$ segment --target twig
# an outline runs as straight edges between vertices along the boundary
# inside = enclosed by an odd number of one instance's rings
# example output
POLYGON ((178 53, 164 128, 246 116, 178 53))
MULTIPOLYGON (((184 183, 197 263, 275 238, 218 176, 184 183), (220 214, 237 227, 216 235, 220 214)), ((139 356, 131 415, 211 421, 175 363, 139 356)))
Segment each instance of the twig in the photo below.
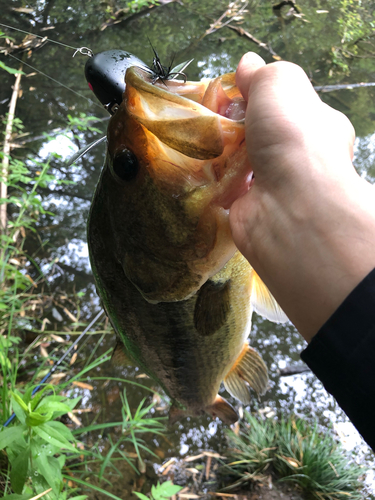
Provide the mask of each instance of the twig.
POLYGON ((360 82, 362 83, 346 84, 325 85, 321 86, 314 86, 314 89, 318 92, 330 92, 340 90, 350 90, 358 88, 372 87, 375 86, 375 82, 360 82))
POLYGON ((37 500, 41 498, 51 491, 52 491, 52 488, 50 488, 41 493, 31 498, 30 500, 37 500))
POLYGON ((262 48, 266 50, 272 55, 274 59, 278 60, 282 60, 282 59, 271 47, 271 46, 257 39, 252 35, 251 34, 240 27, 238 27, 228 24, 226 27, 231 29, 237 32, 240 36, 244 36, 257 45, 262 48))
POLYGON ((375 29, 371 34, 358 38, 357 40, 350 42, 349 46, 350 45, 356 45, 360 42, 363 41, 367 41, 367 39, 374 37, 375 37, 375 29))
POLYGON ((375 53, 371 52, 368 52, 364 55, 358 55, 351 52, 347 50, 341 50, 341 51, 344 55, 346 54, 353 58, 366 59, 375 57, 375 53))
POLYGON ((220 29, 225 27, 237 32, 241 36, 243 36, 247 38, 258 46, 266 50, 271 54, 274 59, 278 60, 282 59, 269 45, 259 40, 242 28, 238 26, 234 26, 230 24, 234 18, 241 16, 246 10, 247 5, 248 7, 248 1, 242 7, 238 9, 241 1, 237 0, 233 5, 227 7, 225 11, 217 20, 210 24, 210 26, 199 40, 200 41, 206 36, 220 29), (229 18, 225 21, 222 21, 226 18, 229 18))
MULTIPOLYGON (((22 63, 16 76, 10 103, 5 133, 5 137, 3 151, 4 156, 2 162, 2 168, 1 175, 2 179, 0 185, 0 199, 7 199, 7 182, 9 167, 9 156, 11 148, 11 138, 16 105, 20 86, 23 65, 22 63)), ((0 231, 5 233, 7 228, 7 203, 3 202, 0 206, 0 231)))
POLYGON ((282 376, 289 376, 297 374, 305 373, 310 371, 310 368, 306 365, 297 365, 293 366, 288 366, 284 368, 279 370, 279 375, 282 376))
POLYGON ((206 31, 204 36, 208 35, 228 25, 233 19, 235 17, 241 16, 245 11, 248 5, 248 1, 237 11, 239 4, 239 0, 235 0, 237 1, 232 5, 228 5, 227 9, 218 19, 211 24, 209 29, 206 31), (221 22, 227 17, 229 18, 225 22, 221 22))

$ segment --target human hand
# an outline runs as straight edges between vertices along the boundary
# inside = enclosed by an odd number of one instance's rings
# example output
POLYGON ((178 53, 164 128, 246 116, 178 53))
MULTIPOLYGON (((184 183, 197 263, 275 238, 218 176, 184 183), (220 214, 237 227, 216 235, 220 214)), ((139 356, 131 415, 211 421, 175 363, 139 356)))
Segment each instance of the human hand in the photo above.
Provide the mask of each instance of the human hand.
POLYGON ((241 60, 237 70, 237 84, 248 104, 246 114, 246 143, 250 164, 254 174, 254 181, 248 193, 234 202, 230 211, 230 223, 235 243, 258 273, 301 334, 309 341, 351 291, 375 266, 375 192, 373 187, 357 175, 352 165, 354 130, 347 118, 321 101, 301 68, 291 63, 279 62, 266 65, 260 57, 253 53, 248 53, 241 60))

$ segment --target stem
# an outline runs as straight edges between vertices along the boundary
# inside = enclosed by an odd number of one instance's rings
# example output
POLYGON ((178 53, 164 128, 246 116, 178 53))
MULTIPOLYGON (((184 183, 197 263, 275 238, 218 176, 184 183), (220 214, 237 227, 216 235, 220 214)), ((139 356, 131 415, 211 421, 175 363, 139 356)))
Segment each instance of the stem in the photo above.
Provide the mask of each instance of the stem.
MULTIPOLYGON (((12 378, 12 367, 8 368, 6 362, 2 365, 3 379, 3 385, 2 389, 3 399, 3 415, 8 417, 10 413, 7 409, 7 402, 9 401, 8 394, 8 380, 11 386, 11 390, 13 390, 12 380, 14 379, 14 386, 17 376, 17 366, 15 369, 15 373, 12 378)), ((15 294, 14 292, 12 303, 9 322, 8 327, 8 333, 7 338, 11 337, 13 319, 15 306, 15 294)), ((10 344, 6 343, 3 353, 5 360, 9 359, 8 354, 10 344)), ((14 291, 18 290, 17 289, 17 274, 15 274, 14 283, 14 291)))
MULTIPOLYGON (((2 163, 2 180, 0 184, 0 198, 5 199, 7 198, 7 180, 9 168, 9 156, 11 148, 11 138, 14 118, 16 105, 20 87, 21 73, 17 73, 10 103, 5 133, 5 137, 3 151, 4 155, 2 163)), ((0 230, 4 233, 6 233, 7 223, 7 204, 4 202, 0 204, 0 230)), ((20 65, 19 71, 21 72, 23 65, 20 65)))
POLYGON ((32 470, 33 465, 32 460, 32 452, 31 448, 32 434, 32 429, 30 425, 29 430, 29 437, 30 453, 30 466, 32 470))

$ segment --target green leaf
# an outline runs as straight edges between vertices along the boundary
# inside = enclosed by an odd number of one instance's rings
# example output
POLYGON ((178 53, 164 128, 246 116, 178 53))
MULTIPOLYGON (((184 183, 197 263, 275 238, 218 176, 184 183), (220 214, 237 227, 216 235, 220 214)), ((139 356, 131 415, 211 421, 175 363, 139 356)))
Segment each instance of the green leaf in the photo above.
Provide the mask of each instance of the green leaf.
POLYGON ((57 421, 51 421, 46 423, 46 427, 51 427, 61 434, 67 441, 76 441, 76 440, 69 428, 61 422, 57 421))
POLYGON ((46 414, 42 415, 38 412, 29 412, 29 413, 26 418, 26 424, 29 426, 33 427, 38 426, 45 423, 51 419, 53 415, 53 414, 52 410, 46 414))
POLYGON ((56 459, 58 462, 60 470, 64 467, 66 460, 66 455, 62 454, 58 456, 56 459))
POLYGON ((58 449, 65 448, 76 453, 77 453, 77 449, 72 446, 59 432, 53 431, 55 435, 51 435, 53 430, 46 428, 46 424, 42 424, 42 425, 34 427, 34 432, 45 441, 50 444, 51 444, 56 446, 60 448, 58 449), (55 436, 58 435, 58 437, 55 436))
POLYGON ((133 494, 135 495, 142 500, 149 500, 149 498, 143 494, 142 493, 134 492, 133 490, 133 494))
POLYGON ((158 485, 157 492, 159 496, 169 498, 174 495, 178 493, 182 488, 181 486, 174 485, 171 481, 167 481, 162 484, 158 485))
POLYGON ((10 474, 11 485, 13 490, 20 495, 22 493, 27 476, 29 463, 29 446, 24 451, 20 453, 16 459, 12 462, 12 466, 10 474))
POLYGON ((0 62, 0 68, 4 69, 6 71, 11 74, 16 74, 20 73, 23 74, 25 73, 17 69, 12 68, 6 65, 1 61, 0 62))
POLYGON ((18 427, 21 431, 15 441, 14 441, 6 448, 6 452, 8 456, 9 461, 12 467, 14 463, 17 459, 20 454, 24 454, 27 452, 28 446, 24 437, 24 432, 22 432, 28 428, 22 425, 18 427))
POLYGON ((78 396, 78 397, 66 400, 65 403, 66 404, 70 407, 70 411, 74 409, 77 404, 81 401, 82 397, 83 396, 78 396))
MULTIPOLYGON (((55 389, 51 384, 47 384, 44 388, 37 392, 31 400, 29 399, 27 402, 31 401, 30 408, 31 406, 31 410, 34 410, 39 403, 43 396, 46 391, 55 391, 55 389)), ((27 393, 28 398, 29 396, 29 392, 28 390, 25 394, 25 398, 27 393)), ((32 390, 34 389, 33 387, 32 390)))
POLYGON ((6 496, 2 497, 3 499, 4 500, 28 500, 33 496, 31 495, 25 495, 15 494, 11 494, 9 495, 4 495, 6 496))
MULTIPOLYGON (((69 429, 63 424, 60 422, 53 421, 43 424, 43 430, 56 439, 70 445, 69 440, 75 441, 69 429)), ((77 451, 75 447, 73 451, 77 451)))
MULTIPOLYGON (((192 60, 186 61, 174 67, 171 71, 171 73, 183 73, 187 66, 191 64, 191 62, 195 59, 190 59, 192 60)), ((176 77, 177 79, 179 75, 176 75, 176 77)))
POLYGON ((0 450, 3 449, 19 438, 22 431, 20 428, 22 426, 13 426, 15 427, 7 428, 3 428, 3 429, 0 433, 0 450))
POLYGON ((48 457, 43 453, 38 453, 35 459, 35 464, 39 472, 44 478, 57 496, 61 488, 62 478, 58 460, 53 457, 48 457))
POLYGON ((11 396, 12 400, 15 400, 25 413, 28 413, 28 408, 27 406, 20 395, 15 391, 13 392, 11 392, 11 396))
MULTIPOLYGON (((33 492, 34 490, 34 496, 36 492, 37 496, 38 495, 43 493, 50 488, 50 487, 42 474, 35 468, 31 472, 33 492)), ((61 500, 53 493, 55 492, 51 491, 50 492, 46 494, 41 497, 42 500, 61 500)))
MULTIPOLYGON (((33 386, 31 387, 29 387, 25 392, 24 397, 23 395, 23 400, 26 405, 28 405, 32 398, 32 392, 34 388, 33 386)), ((34 408, 35 407, 30 408, 33 410, 34 408)))
POLYGON ((159 496, 158 493, 157 487, 158 488, 160 487, 160 483, 158 482, 156 486, 154 485, 151 486, 151 494, 153 498, 157 496, 159 496))
POLYGON ((37 408, 37 412, 41 414, 49 412, 64 412, 63 414, 67 413, 71 411, 71 408, 67 405, 63 403, 59 402, 45 401, 43 401, 40 407, 37 408))
MULTIPOLYGON (((108 491, 107 491, 95 485, 82 480, 75 476, 74 481, 74 482, 82 485, 93 490, 105 495, 106 496, 115 500, 123 500, 108 491)), ((66 480, 71 480, 71 477, 67 475, 63 474, 63 478, 68 479, 66 480)), ((146 500, 150 500, 147 498, 146 496, 146 500)))

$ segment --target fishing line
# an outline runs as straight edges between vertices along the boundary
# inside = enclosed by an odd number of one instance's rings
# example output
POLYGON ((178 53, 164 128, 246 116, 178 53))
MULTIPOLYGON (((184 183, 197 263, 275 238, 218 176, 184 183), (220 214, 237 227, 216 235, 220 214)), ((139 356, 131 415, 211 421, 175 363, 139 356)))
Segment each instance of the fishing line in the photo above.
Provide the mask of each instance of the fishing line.
MULTIPOLYGON (((43 385, 48 379, 56 370, 59 366, 73 349, 84 336, 96 323, 101 317, 105 313, 102 309, 91 322, 67 350, 59 360, 55 362, 48 374, 42 379, 38 386, 36 386, 32 392, 32 396, 41 389, 43 385)), ((14 419, 16 416, 14 412, 9 418, 3 425, 3 427, 7 427, 14 419)))
POLYGON ((78 96, 84 99, 85 99, 92 104, 93 104, 101 109, 102 109, 102 106, 101 106, 89 98, 83 95, 67 86, 48 75, 36 68, 25 62, 10 53, 6 55, 9 56, 16 60, 25 65, 49 79, 61 86, 72 92, 78 96))
POLYGON ((56 41, 52 39, 26 31, 0 23, 0 26, 6 27, 6 28, 14 30, 27 34, 40 38, 53 43, 58 44, 67 48, 75 50, 80 50, 75 47, 70 46, 61 42, 56 41))

